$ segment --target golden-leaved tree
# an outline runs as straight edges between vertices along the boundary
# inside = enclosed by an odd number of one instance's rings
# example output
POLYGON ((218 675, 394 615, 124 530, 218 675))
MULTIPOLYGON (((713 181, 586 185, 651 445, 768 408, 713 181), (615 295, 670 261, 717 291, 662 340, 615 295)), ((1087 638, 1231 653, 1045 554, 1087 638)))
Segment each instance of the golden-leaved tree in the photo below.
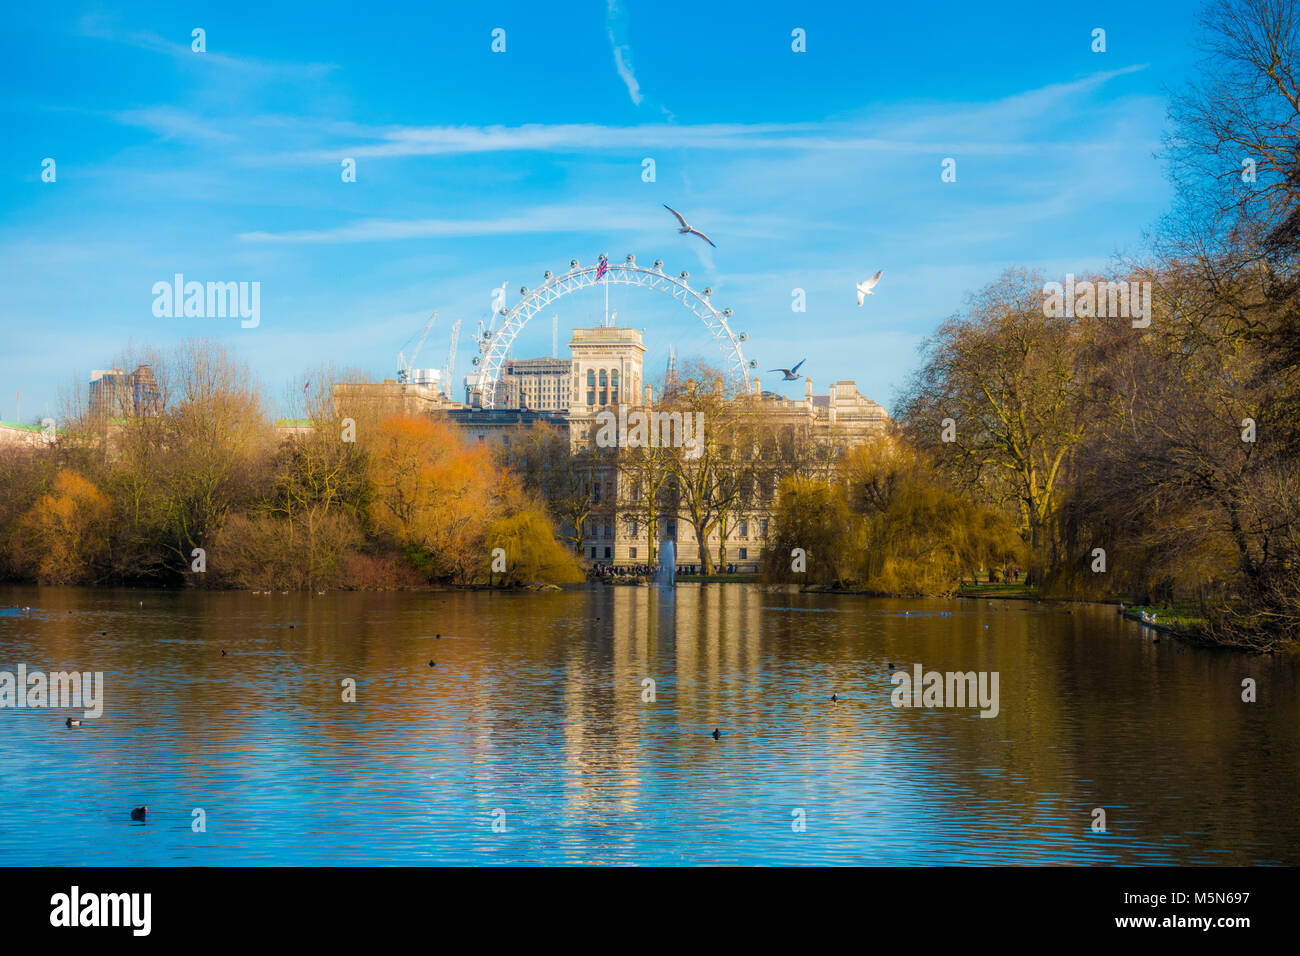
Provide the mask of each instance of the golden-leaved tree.
POLYGON ((501 475, 485 446, 467 446, 449 423, 431 418, 400 414, 383 419, 365 439, 368 449, 373 496, 370 513, 377 532, 389 536, 432 579, 468 584, 487 561, 486 534, 497 513, 496 489, 501 475))
POLYGON ((576 562, 555 539, 553 527, 541 508, 526 496, 517 479, 501 468, 486 445, 466 443, 454 426, 444 420, 400 414, 381 420, 366 440, 372 489, 371 518, 377 532, 390 538, 430 579, 463 584, 490 580, 492 548, 504 547, 507 553, 507 582, 580 580, 576 562))
POLYGON ((16 544, 18 567, 42 582, 53 584, 90 583, 100 580, 107 568, 110 554, 110 521, 111 509, 109 499, 91 482, 74 470, 64 469, 56 475, 51 493, 41 496, 20 521, 16 544))

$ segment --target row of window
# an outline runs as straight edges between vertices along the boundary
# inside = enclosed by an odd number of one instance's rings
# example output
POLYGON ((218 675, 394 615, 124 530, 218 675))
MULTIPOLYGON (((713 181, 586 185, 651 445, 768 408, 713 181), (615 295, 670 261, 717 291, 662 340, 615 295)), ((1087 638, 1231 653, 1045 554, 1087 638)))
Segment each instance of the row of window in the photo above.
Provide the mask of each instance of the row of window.
MULTIPOLYGON (((739 550, 738 560, 743 561, 748 560, 748 548, 740 547, 739 550)), ((635 547, 629 547, 629 560, 636 561, 638 557, 638 549, 635 547)), ((606 561, 611 560, 611 553, 612 549, 609 547, 603 547, 603 557, 606 561)), ((598 548, 593 546, 590 550, 592 560, 598 560, 598 548)))
POLYGON ((617 369, 602 370, 587 369, 587 406, 619 404, 619 373, 617 369))
MULTIPOLYGON (((583 535, 588 538, 600 536, 607 538, 613 537, 613 520, 604 520, 603 525, 603 535, 600 534, 602 524, 600 520, 593 519, 583 523, 583 535)), ((734 537, 745 539, 749 538, 749 521, 741 518, 736 527, 734 537)), ((677 534, 676 521, 669 520, 665 524, 665 531, 666 537, 675 539, 677 534)), ((759 526, 758 531, 759 537, 766 538, 768 534, 768 518, 762 518, 758 522, 759 526)), ((639 521, 631 520, 627 524, 629 536, 636 538, 639 533, 639 521)))

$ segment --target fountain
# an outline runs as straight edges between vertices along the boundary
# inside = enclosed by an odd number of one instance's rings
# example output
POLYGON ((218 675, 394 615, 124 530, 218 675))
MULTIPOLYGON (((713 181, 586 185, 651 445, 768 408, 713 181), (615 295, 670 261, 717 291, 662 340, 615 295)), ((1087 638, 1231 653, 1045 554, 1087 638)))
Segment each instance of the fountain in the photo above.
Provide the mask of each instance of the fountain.
POLYGON ((674 587, 675 567, 675 543, 671 538, 664 541, 660 550, 660 559, 656 574, 656 586, 670 588, 674 587))

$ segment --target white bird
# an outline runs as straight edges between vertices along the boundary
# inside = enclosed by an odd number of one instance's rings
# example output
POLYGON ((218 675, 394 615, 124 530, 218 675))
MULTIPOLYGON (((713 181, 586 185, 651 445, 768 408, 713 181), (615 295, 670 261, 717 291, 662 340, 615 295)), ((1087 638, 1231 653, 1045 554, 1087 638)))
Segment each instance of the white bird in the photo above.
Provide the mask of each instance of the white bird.
POLYGON ((782 368, 767 370, 770 372, 779 372, 783 373, 783 380, 788 381, 797 380, 803 376, 796 374, 798 369, 807 360, 805 359, 796 364, 793 368, 788 369, 782 368))
POLYGON ((884 270, 880 270, 876 274, 866 281, 857 284, 857 302, 858 306, 864 305, 865 296, 874 294, 872 290, 879 281, 884 270))
POLYGON ((677 231, 682 234, 693 234, 698 236, 715 248, 717 247, 708 236, 688 224, 681 214, 664 203, 664 208, 668 209, 677 219, 682 227, 677 231))

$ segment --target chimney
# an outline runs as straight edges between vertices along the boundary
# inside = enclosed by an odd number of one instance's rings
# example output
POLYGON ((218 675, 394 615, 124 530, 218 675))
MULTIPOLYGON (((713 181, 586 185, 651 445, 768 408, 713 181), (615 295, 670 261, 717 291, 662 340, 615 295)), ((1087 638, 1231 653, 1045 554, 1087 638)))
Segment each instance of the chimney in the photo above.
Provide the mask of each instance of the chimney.
POLYGON ((756 375, 751 382, 751 393, 759 397, 761 394, 761 381, 756 375))
POLYGON ((829 385, 828 393, 829 397, 828 406, 828 418, 831 423, 835 423, 837 419, 836 405, 837 401, 837 385, 833 383, 829 385))
POLYGON ((653 403, 653 391, 652 386, 647 384, 644 389, 645 406, 650 407, 653 403))
POLYGON ((805 378, 805 402, 810 412, 813 411, 813 385, 810 378, 805 378))

